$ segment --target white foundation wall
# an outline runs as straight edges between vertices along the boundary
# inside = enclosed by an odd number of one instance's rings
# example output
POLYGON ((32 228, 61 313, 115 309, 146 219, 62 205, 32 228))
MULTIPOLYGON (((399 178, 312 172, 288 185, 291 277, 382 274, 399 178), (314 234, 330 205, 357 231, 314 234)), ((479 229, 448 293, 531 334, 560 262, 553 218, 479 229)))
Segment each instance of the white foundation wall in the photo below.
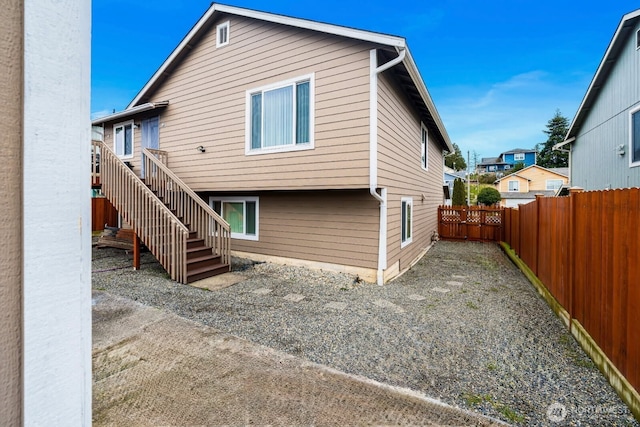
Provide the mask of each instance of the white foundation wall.
POLYGON ((91 269, 89 144, 91 136, 90 115, 90 44, 91 2, 86 0, 24 0, 24 24, 23 251, 23 423, 27 426, 91 426, 91 269))

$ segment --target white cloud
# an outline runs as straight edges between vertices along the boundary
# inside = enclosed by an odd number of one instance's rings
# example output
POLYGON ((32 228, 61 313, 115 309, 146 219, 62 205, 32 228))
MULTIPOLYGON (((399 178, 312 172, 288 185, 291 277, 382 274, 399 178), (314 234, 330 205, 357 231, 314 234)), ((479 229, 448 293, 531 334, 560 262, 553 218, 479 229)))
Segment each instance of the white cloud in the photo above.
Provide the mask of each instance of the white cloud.
POLYGON ((529 72, 516 75, 506 80, 494 83, 487 87, 455 86, 437 89, 438 109, 451 138, 461 149, 466 156, 467 151, 477 152, 479 157, 495 157, 505 151, 515 148, 533 148, 547 139, 543 131, 548 121, 555 114, 556 108, 571 121, 588 83, 584 78, 573 78, 568 81, 561 81, 560 77, 540 70, 534 70, 529 72))

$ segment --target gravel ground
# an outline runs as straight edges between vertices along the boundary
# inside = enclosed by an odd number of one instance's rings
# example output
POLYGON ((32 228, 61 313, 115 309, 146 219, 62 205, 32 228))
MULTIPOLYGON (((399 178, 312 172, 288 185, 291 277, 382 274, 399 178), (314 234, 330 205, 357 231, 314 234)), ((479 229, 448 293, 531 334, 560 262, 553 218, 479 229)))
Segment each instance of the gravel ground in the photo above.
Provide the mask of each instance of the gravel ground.
POLYGON ((147 305, 165 309, 187 318, 254 342, 346 372, 359 375, 392 385, 409 388, 451 404, 520 425, 603 425, 640 426, 608 383, 524 276, 494 244, 438 242, 418 264, 400 278, 383 287, 357 281, 354 276, 269 264, 255 264, 237 259, 233 269, 247 279, 223 290, 209 291, 172 282, 150 254, 143 254, 141 271, 132 272, 130 256, 117 249, 93 249, 93 288, 129 298, 147 305))

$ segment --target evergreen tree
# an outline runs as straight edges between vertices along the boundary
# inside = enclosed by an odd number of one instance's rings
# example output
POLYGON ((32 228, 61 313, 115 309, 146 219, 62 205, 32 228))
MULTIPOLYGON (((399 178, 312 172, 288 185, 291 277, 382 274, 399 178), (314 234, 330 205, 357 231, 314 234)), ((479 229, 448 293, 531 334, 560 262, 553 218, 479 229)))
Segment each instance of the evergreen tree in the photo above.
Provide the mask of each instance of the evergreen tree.
POLYGON ((542 131, 549 136, 547 140, 543 145, 538 143, 537 165, 547 168, 564 167, 568 167, 568 153, 553 150, 554 145, 563 141, 568 130, 569 123, 567 118, 561 115, 560 111, 556 110, 555 116, 549 120, 546 126, 548 130, 542 131))
POLYGON ((468 167, 467 166, 463 156, 462 155, 460 149, 457 144, 453 143, 454 150, 455 150, 454 154, 448 155, 450 156, 445 157, 445 165, 457 171, 464 170, 468 167))
POLYGON ((453 192, 452 199, 452 206, 466 206, 466 190, 465 185, 463 180, 457 177, 454 182, 453 192))

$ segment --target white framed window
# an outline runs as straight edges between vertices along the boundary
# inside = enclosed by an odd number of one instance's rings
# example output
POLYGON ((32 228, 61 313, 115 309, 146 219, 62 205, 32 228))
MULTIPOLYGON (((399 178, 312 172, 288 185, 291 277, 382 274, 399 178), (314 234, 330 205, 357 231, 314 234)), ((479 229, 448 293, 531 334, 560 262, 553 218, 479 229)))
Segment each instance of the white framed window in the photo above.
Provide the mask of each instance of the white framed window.
POLYGON ((525 159, 525 154, 523 153, 515 153, 514 156, 514 160, 517 161, 524 161, 525 159))
POLYGON ((498 168, 494 165, 490 165, 492 166, 488 166, 487 170, 491 172, 492 171, 496 171, 497 169, 498 168))
POLYGON ((511 169, 511 165, 508 164, 504 166, 504 170, 508 170, 511 169))
POLYGON ((561 188, 563 184, 563 180, 561 179, 547 179, 546 182, 546 190, 557 190, 561 188))
POLYGON ((314 149, 314 73, 274 84, 246 91, 246 146, 245 153, 248 155, 287 151, 314 149))
POLYGON ((511 192, 519 192, 519 181, 515 180, 509 180, 508 183, 508 191, 511 192))
POLYGON ((259 197, 219 197, 211 196, 209 200, 210 207, 231 225, 231 237, 237 239, 259 241, 259 197))
POLYGON ((629 157, 630 167, 640 166, 640 106, 639 106, 630 111, 630 126, 629 149, 629 157))
POLYGON ((426 126, 421 122, 421 166, 423 170, 428 170, 428 131, 426 126))
POLYGON ((636 33, 636 48, 637 50, 640 49, 640 28, 636 33))
POLYGON ((411 243, 413 234, 412 232, 413 216, 413 199, 408 197, 403 197, 401 200, 401 248, 402 248, 411 243))
POLYGON ((132 119, 131 121, 115 124, 113 127, 114 151, 117 156, 123 159, 128 159, 133 158, 134 148, 134 123, 132 119))
POLYGON ((230 33, 229 34, 230 26, 230 21, 225 22, 220 24, 216 26, 216 48, 218 48, 226 45, 229 43, 229 39, 230 33))

